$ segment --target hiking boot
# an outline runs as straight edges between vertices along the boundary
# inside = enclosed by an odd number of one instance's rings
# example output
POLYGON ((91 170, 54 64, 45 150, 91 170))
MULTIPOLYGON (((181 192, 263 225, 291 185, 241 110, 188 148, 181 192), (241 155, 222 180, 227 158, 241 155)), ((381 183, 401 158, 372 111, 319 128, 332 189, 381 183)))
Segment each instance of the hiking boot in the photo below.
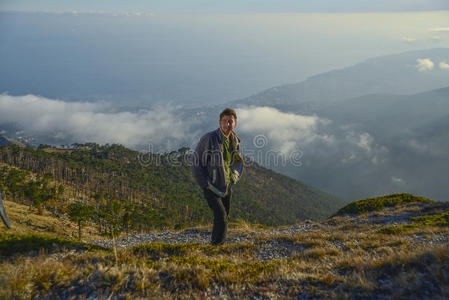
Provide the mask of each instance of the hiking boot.
POLYGON ((216 243, 218 242, 215 242, 211 241, 210 244, 214 246, 219 246, 223 244, 224 244, 224 239, 223 241, 216 243))

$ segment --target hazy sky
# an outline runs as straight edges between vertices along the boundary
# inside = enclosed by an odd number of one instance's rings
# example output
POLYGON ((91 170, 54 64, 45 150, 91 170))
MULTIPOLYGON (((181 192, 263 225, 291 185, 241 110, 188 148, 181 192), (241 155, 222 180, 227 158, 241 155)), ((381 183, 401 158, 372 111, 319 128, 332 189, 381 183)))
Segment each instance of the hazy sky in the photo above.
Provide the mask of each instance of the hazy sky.
POLYGON ((371 57, 413 50, 441 47, 449 47, 449 11, 429 12, 394 13, 294 13, 195 15, 152 15, 138 14, 113 16, 109 14, 83 14, 1 13, 0 21, 0 92, 15 95, 31 94, 67 100, 90 101, 101 99, 121 102, 127 104, 173 101, 179 103, 217 103, 242 98, 274 86, 301 81, 312 75, 352 65, 371 57))
POLYGON ((155 0, 138 0, 130 1, 108 0, 79 0, 75 1, 63 0, 2 0, 2 10, 51 11, 70 11, 74 10, 85 11, 93 10, 112 11, 147 11, 169 13, 249 13, 268 12, 272 13, 279 12, 360 12, 415 11, 444 10, 449 8, 449 2, 446 0, 379 0, 375 1, 369 0, 343 0, 339 1, 331 0, 231 0, 224 1, 198 0, 173 0, 169 1, 155 0))
POLYGON ((15 95, 32 94, 52 98, 83 101, 107 100, 122 104, 144 104, 169 101, 188 104, 220 103, 245 97, 271 87, 301 81, 312 75, 352 65, 371 57, 422 49, 441 47, 449 47, 449 0, 383 0, 379 1, 351 0, 338 1, 332 0, 300 1, 296 0, 166 1, 139 0, 130 1, 0 0, 0 50, 0 92, 15 95))

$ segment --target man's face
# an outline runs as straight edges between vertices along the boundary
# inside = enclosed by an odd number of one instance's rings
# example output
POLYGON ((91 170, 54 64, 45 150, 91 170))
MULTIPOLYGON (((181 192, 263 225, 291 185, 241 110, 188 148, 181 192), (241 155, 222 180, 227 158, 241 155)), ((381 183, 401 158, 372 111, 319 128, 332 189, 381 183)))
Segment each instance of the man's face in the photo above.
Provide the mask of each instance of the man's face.
POLYGON ((237 121, 235 120, 233 115, 224 115, 219 122, 220 123, 220 127, 226 136, 228 136, 232 130, 236 127, 237 123, 237 121))

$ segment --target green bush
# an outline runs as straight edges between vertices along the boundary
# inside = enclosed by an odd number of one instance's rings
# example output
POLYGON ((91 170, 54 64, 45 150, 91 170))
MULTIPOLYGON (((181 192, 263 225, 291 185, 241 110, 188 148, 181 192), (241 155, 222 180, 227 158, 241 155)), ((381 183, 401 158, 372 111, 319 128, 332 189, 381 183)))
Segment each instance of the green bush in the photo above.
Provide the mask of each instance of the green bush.
POLYGON ((396 226, 387 226, 379 230, 379 232, 389 234, 395 234, 415 229, 421 228, 425 226, 449 226, 449 212, 444 212, 446 213, 439 214, 427 215, 415 217, 410 217, 412 223, 396 226))
POLYGON ((429 203, 435 203, 435 201, 419 196, 415 196, 411 194, 402 193, 400 194, 394 194, 373 198, 364 199, 352 202, 348 204, 339 210, 336 215, 353 214, 362 214, 367 212, 383 210, 386 207, 395 207, 400 206, 406 204, 429 203))

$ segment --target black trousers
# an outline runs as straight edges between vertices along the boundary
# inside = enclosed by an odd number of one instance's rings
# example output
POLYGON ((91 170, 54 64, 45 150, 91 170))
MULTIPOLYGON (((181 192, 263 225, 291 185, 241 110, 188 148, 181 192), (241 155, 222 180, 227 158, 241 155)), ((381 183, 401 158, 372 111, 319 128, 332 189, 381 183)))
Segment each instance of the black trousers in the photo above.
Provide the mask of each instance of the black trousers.
POLYGON ((229 217, 230 203, 232 195, 232 189, 233 188, 229 187, 228 192, 225 197, 220 197, 210 190, 208 189, 204 189, 204 195, 207 201, 210 208, 212 209, 214 216, 213 228, 211 236, 211 244, 218 245, 222 243, 226 237, 228 221, 229 217))

